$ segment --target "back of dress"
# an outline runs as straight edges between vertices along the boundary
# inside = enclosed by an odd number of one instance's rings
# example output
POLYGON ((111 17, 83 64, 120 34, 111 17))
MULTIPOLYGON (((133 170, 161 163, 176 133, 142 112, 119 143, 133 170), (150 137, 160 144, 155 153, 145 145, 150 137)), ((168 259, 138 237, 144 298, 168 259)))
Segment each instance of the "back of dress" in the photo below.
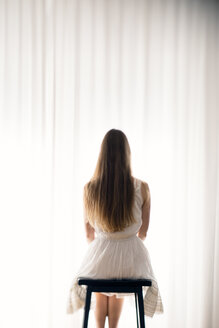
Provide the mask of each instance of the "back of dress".
MULTIPOLYGON (((84 277, 96 279, 112 279, 133 278, 152 279, 152 287, 143 287, 144 305, 145 314, 152 317, 155 312, 159 313, 163 313, 163 307, 156 280, 152 268, 149 254, 142 240, 136 235, 142 224, 142 208, 141 181, 135 178, 134 180, 135 196, 134 194, 133 214, 136 222, 120 232, 109 233, 103 231, 99 228, 95 226, 96 235, 95 239, 90 243, 86 254, 78 272, 73 280, 69 295, 67 310, 67 313, 72 313, 76 310, 84 305, 86 291, 83 286, 78 286, 77 281, 77 277, 84 277)), ((112 293, 118 297, 122 294, 112 293)))

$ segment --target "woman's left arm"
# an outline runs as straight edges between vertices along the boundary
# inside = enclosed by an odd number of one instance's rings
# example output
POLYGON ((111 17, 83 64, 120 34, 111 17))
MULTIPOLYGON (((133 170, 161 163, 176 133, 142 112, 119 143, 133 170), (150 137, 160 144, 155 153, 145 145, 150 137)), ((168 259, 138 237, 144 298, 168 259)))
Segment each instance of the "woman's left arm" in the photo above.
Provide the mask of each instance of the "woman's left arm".
POLYGON ((148 184, 144 182, 142 182, 141 186, 141 190, 143 199, 142 214, 142 225, 139 230, 138 235, 138 237, 144 241, 147 235, 148 227, 149 227, 150 215, 150 209, 151 203, 150 190, 148 184))

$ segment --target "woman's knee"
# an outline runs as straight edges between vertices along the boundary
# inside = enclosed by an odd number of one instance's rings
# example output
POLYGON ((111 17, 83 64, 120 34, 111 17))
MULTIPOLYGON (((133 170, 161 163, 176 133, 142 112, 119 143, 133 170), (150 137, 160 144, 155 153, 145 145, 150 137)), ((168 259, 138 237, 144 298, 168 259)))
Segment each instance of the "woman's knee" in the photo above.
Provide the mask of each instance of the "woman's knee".
POLYGON ((117 298, 114 296, 115 297, 110 297, 108 301, 108 312, 109 328, 117 328, 121 313, 124 300, 123 298, 117 298))
POLYGON ((107 296, 98 293, 94 293, 96 294, 96 302, 95 315, 95 319, 98 327, 104 327, 104 324, 106 319, 108 308, 108 303, 107 296))

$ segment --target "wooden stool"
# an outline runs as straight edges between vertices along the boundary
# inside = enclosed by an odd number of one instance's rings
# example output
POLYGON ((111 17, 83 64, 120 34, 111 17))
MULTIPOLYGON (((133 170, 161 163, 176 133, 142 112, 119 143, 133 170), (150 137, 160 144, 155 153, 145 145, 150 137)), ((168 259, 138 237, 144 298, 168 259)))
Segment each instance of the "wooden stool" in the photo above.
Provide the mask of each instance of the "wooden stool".
POLYGON ((99 292, 99 293, 103 292, 130 293, 134 293, 135 295, 136 314, 137 322, 137 327, 139 328, 139 320, 140 322, 140 328, 145 328, 144 311, 143 297, 142 290, 142 286, 151 286, 152 284, 151 280, 145 279, 91 279, 84 277, 78 277, 78 285, 86 285, 87 287, 86 299, 85 304, 84 313, 83 328, 88 328, 88 319, 92 292, 99 292))

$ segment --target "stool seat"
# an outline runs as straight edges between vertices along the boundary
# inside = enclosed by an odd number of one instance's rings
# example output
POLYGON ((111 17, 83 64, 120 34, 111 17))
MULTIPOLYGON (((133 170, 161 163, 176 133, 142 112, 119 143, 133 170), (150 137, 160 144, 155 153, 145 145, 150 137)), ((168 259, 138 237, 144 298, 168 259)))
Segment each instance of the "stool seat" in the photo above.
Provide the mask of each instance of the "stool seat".
POLYGON ((79 285, 96 286, 110 286, 114 287, 121 286, 125 287, 126 286, 134 287, 139 286, 151 286, 151 280, 147 279, 95 279, 79 277, 78 279, 78 283, 79 285))
POLYGON ((85 303, 84 315, 83 328, 87 328, 91 297, 92 292, 106 292, 129 293, 134 293, 135 295, 136 314, 137 322, 137 327, 139 327, 139 320, 140 322, 140 327, 145 328, 144 313, 143 297, 142 290, 142 286, 151 286, 153 282, 149 279, 93 279, 85 277, 78 277, 78 284, 87 286, 86 300, 85 303))

